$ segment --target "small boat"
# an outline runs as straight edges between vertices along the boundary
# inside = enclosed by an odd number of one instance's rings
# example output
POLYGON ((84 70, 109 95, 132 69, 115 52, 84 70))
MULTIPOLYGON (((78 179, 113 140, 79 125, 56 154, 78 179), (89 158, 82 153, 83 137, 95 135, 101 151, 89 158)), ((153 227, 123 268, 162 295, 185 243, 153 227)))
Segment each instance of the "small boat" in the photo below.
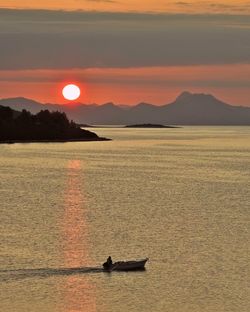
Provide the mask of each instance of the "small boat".
POLYGON ((110 265, 107 265, 103 264, 104 270, 108 272, 115 271, 132 271, 141 270, 145 270, 145 265, 148 260, 148 258, 146 258, 141 260, 127 261, 121 261, 115 262, 110 265))

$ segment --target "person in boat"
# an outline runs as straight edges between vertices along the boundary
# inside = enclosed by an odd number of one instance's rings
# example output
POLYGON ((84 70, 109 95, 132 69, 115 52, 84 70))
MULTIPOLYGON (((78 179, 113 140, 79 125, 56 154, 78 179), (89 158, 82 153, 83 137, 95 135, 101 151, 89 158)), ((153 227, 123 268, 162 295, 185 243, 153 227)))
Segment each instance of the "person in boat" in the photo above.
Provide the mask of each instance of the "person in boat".
POLYGON ((103 265, 104 269, 108 269, 112 267, 113 262, 111 256, 109 256, 106 261, 107 262, 103 263, 103 265))

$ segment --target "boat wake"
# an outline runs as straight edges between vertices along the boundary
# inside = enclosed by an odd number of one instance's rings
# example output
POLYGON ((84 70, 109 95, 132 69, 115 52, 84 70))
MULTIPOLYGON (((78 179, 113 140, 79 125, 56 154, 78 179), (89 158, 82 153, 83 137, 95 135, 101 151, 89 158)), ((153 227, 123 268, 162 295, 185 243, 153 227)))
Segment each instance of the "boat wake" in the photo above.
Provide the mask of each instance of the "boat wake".
POLYGON ((99 273, 104 271, 103 268, 99 267, 80 267, 78 268, 48 268, 28 269, 6 270, 0 270, 0 282, 5 282, 12 281, 29 278, 37 278, 35 277, 45 278, 58 275, 64 276, 71 275, 83 274, 94 273, 99 273))

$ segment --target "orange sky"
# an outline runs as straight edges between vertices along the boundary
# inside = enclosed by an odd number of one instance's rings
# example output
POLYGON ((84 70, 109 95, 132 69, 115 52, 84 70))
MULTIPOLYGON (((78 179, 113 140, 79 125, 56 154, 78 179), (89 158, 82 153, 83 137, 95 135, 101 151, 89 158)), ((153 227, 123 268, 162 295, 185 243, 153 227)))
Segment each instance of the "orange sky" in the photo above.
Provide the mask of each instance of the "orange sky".
POLYGON ((98 68, 88 69, 58 70, 31 70, 9 71, 0 71, 0 93, 2 97, 17 96, 21 96, 35 99, 42 102, 62 103, 66 103, 61 94, 61 90, 64 85, 71 82, 77 83, 82 88, 82 93, 78 101, 85 103, 101 103, 112 101, 118 104, 136 104, 142 101, 160 105, 173 101, 178 94, 185 90, 193 92, 198 92, 211 93, 225 101, 234 105, 243 105, 250 106, 249 90, 250 82, 250 65, 224 65, 222 66, 189 66, 138 68, 108 68, 102 69, 98 68))
POLYGON ((110 11, 126 11, 149 12, 177 12, 200 13, 208 12, 225 13, 243 13, 245 14, 250 12, 250 1, 246 0, 219 0, 215 1, 197 0, 186 0, 182 1, 170 0, 147 0, 143 1, 139 0, 102 1, 94 0, 45 0, 41 1, 25 0, 2 0, 0 6, 1 7, 24 8, 36 8, 76 10, 87 10, 110 11))

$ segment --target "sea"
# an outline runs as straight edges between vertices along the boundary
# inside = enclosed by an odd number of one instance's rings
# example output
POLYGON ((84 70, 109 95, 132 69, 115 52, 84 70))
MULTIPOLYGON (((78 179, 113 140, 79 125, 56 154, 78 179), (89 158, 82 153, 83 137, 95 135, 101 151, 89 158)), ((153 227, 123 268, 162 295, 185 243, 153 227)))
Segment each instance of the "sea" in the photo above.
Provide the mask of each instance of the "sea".
POLYGON ((138 129, 115 127, 90 128, 100 136, 111 138, 113 141, 91 142, 3 144, 0 152, 0 312, 7 312, 204 312, 250 312, 250 127, 204 126, 186 126, 173 129, 138 129), (149 258, 145 271, 104 273, 101 268, 108 256, 112 256, 113 261, 149 258))

